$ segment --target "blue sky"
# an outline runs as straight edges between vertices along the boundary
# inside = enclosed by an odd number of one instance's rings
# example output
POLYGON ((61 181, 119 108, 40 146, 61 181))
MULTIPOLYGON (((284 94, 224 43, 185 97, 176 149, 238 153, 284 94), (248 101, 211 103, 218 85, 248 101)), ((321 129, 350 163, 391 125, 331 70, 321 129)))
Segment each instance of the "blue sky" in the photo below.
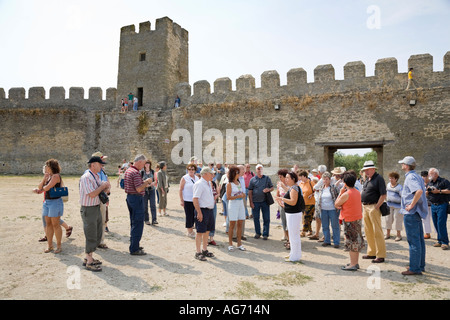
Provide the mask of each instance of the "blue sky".
POLYGON ((352 0, 338 1, 268 0, 166 0, 162 1, 116 0, 101 1, 97 0, 0 0, 0 88, 4 88, 7 96, 10 87, 45 87, 48 97, 50 88, 54 86, 65 86, 67 96, 70 87, 84 87, 87 96, 89 87, 102 87, 104 96, 107 88, 116 87, 120 30, 122 26, 150 21, 153 29, 157 18, 167 16, 189 31, 189 53, 190 83, 205 79, 212 84, 219 77, 230 77, 235 89, 235 79, 244 74, 252 74, 256 80, 256 86, 260 87, 260 75, 267 70, 278 70, 282 85, 286 84, 286 74, 290 69, 301 67, 307 71, 309 83, 313 81, 314 68, 318 65, 333 64, 337 79, 343 79, 343 67, 347 62, 361 60, 366 64, 366 76, 373 76, 376 61, 381 58, 394 57, 398 59, 399 72, 406 72, 408 58, 413 54, 430 53, 434 58, 434 71, 443 71, 443 55, 450 50, 450 0, 419 1, 415 0, 378 1, 352 0), (378 21, 373 20, 377 13, 378 21))

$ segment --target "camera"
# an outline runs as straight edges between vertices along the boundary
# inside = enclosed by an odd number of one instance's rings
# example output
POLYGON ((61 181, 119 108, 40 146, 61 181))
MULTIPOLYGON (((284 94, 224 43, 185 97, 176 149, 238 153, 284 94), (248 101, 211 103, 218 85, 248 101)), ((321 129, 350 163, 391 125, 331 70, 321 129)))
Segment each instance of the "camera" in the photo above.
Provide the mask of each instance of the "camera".
POLYGON ((427 191, 426 189, 427 192, 431 192, 437 188, 434 187, 427 187, 427 191))

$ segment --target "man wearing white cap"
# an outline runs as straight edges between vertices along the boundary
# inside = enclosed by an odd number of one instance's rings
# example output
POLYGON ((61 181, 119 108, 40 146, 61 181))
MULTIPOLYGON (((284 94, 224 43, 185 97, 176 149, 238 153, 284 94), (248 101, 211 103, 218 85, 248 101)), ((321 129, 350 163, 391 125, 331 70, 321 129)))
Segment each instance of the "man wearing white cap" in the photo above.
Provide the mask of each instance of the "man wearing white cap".
POLYGON ((200 171, 201 179, 196 181, 193 187, 193 203, 195 210, 195 223, 197 232, 196 235, 196 251, 195 258, 201 261, 207 261, 206 257, 214 257, 214 254, 208 251, 207 249, 209 233, 215 228, 215 222, 213 212, 215 202, 213 193, 210 182, 212 181, 215 172, 208 167, 205 167, 200 171))
POLYGON ((401 200, 401 206, 400 213, 404 215, 404 224, 409 246, 409 252, 410 256, 409 267, 406 271, 402 272, 403 275, 421 275, 425 268, 425 257, 426 251, 425 242, 423 236, 423 231, 422 218, 425 218, 428 212, 428 208, 424 180, 414 171, 416 164, 415 158, 408 156, 399 162, 405 174, 405 180, 402 191, 401 200))
POLYGON ((366 177, 361 194, 361 201, 363 205, 363 215, 364 229, 368 245, 367 255, 363 256, 363 259, 373 259, 372 263, 384 263, 386 256, 386 248, 383 230, 382 229, 380 207, 384 201, 387 195, 385 182, 382 176, 381 176, 376 172, 376 168, 373 161, 366 161, 363 168, 361 170, 365 171, 366 177))

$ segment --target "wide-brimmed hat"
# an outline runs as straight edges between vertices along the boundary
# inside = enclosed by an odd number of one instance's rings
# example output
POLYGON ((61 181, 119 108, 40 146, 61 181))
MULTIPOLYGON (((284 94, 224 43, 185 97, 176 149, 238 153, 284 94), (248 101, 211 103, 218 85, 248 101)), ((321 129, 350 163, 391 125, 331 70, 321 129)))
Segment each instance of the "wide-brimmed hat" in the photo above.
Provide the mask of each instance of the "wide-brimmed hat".
POLYGON ((377 167, 375 167, 374 162, 371 160, 367 161, 365 161, 365 162, 362 169, 361 170, 371 169, 372 168, 377 169, 377 167))
POLYGON ((108 157, 103 155, 100 151, 98 151, 94 153, 93 152, 92 157, 100 157, 102 159, 107 159, 108 157))
POLYGON ((344 170, 343 172, 342 167, 338 167, 334 168, 331 172, 333 174, 340 175, 344 174, 344 170))

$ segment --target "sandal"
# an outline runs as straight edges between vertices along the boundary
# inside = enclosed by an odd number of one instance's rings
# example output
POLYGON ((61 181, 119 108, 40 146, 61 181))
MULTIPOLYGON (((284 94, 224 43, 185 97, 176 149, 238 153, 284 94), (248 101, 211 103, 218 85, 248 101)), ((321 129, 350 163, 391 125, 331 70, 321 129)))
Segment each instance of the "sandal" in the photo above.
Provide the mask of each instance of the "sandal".
POLYGON ((202 250, 202 254, 206 257, 214 257, 214 254, 210 252, 207 250, 202 250))
POLYGON ((44 253, 48 253, 53 251, 54 250, 53 247, 49 247, 51 248, 47 248, 44 252, 44 253))
POLYGON ((102 268, 98 265, 92 263, 90 264, 86 264, 85 268, 90 271, 97 272, 102 271, 102 268))
MULTIPOLYGON (((99 260, 95 259, 92 260, 94 261, 90 264, 95 265, 100 265, 103 263, 99 260)), ((83 264, 83 266, 86 266, 87 264, 87 260, 85 257, 83 264)))
POLYGON ((105 244, 101 244, 97 246, 99 247, 98 248, 104 249, 108 249, 108 246, 105 244))
POLYGON ((71 225, 66 231, 66 238, 70 237, 70 236, 72 233, 73 228, 71 225))
POLYGON ((286 249, 286 250, 290 250, 290 242, 285 243, 284 245, 286 249))
POLYGON ((58 248, 53 252, 56 254, 57 254, 62 252, 62 248, 58 247, 60 248, 58 248))
POLYGON ((237 248, 242 251, 246 251, 246 248, 242 245, 237 248))
POLYGON ((234 251, 234 246, 230 245, 232 246, 228 246, 228 251, 230 252, 234 251))
POLYGON ((46 242, 47 241, 47 237, 45 236, 41 238, 37 241, 42 242, 46 242))
POLYGON ((195 258, 198 260, 203 261, 207 261, 207 260, 203 254, 202 253, 198 253, 198 251, 195 255, 195 258))
POLYGON ((313 235, 309 237, 309 240, 319 240, 319 236, 315 235, 313 235))

